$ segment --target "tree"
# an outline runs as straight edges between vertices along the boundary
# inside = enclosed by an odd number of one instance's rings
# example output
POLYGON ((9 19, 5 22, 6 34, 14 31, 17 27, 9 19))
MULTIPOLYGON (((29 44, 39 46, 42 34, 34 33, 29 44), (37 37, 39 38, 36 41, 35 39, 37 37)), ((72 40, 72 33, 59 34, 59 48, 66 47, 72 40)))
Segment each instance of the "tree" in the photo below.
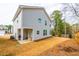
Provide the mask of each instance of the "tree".
POLYGON ((66 12, 62 14, 64 14, 67 12, 73 13, 69 16, 71 16, 75 18, 79 21, 79 3, 62 3, 62 7, 61 11, 63 12, 66 12), (66 11, 64 11, 64 10, 65 10, 66 11))
POLYGON ((62 14, 59 10, 55 10, 51 15, 51 18, 53 18, 55 22, 54 28, 55 32, 55 35, 60 36, 61 36, 62 32, 63 32, 64 26, 62 19, 62 14))
MULTIPOLYGON (((79 22, 79 3, 62 3, 62 10, 61 10, 63 14, 64 14, 64 18, 67 18, 65 16, 70 17, 71 17, 72 20, 72 17, 75 17, 73 18, 79 22), (71 13, 69 14, 71 15, 68 14, 67 16, 66 13, 67 12, 71 13)), ((65 34, 66 32, 66 23, 65 25, 65 34)))
POLYGON ((72 31, 72 29, 69 23, 65 23, 66 25, 66 34, 70 34, 72 31))
POLYGON ((12 25, 8 25, 8 29, 10 32, 11 34, 12 25))
POLYGON ((8 32, 10 32, 11 34, 12 25, 4 25, 8 28, 8 32))
POLYGON ((72 16, 76 17, 79 21, 79 3, 62 3, 63 8, 62 6, 62 13, 64 9, 66 13, 68 11, 72 13, 72 16))

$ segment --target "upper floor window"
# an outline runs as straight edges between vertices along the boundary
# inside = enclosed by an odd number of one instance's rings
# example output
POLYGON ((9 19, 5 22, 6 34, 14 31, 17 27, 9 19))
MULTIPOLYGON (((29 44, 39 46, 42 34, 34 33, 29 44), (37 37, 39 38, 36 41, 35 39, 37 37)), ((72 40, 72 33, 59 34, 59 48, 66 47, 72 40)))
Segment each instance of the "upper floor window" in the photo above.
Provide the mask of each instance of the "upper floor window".
POLYGON ((18 19, 17 22, 18 24, 18 19))
POLYGON ((45 25, 47 25, 47 21, 45 19, 45 25))
POLYGON ((37 34, 39 34, 39 31, 37 29, 37 34))
POLYGON ((51 23, 49 26, 51 27, 51 23))
POLYGON ((40 18, 38 18, 38 22, 41 23, 42 19, 40 18))

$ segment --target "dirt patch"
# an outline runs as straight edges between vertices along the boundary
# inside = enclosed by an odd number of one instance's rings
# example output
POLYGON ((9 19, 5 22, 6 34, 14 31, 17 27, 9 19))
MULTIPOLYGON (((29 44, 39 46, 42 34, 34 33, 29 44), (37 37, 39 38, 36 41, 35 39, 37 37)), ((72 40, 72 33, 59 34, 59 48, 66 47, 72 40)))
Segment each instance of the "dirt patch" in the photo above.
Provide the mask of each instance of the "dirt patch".
POLYGON ((49 49, 46 51, 40 54, 40 55, 47 56, 45 55, 50 56, 79 56, 79 44, 74 40, 69 40, 67 41, 66 41, 60 44, 55 46, 56 47, 51 47, 53 48, 49 49))
POLYGON ((60 50, 62 50, 66 52, 79 52, 79 50, 76 49, 71 47, 64 47, 60 50))
POLYGON ((4 37, 3 39, 1 36, 0 40, 3 40, 1 41, 2 43, 0 45, 0 49, 1 47, 0 51, 0 55, 3 56, 9 56, 7 55, 13 56, 11 55, 15 56, 13 55, 24 56, 35 56, 39 55, 43 52, 55 46, 56 45, 57 45, 64 41, 69 40, 65 38, 55 37, 46 38, 46 39, 34 42, 22 44, 23 45, 18 44, 17 41, 11 40, 7 38, 4 37), (63 41, 63 39, 64 39, 64 40, 63 41))

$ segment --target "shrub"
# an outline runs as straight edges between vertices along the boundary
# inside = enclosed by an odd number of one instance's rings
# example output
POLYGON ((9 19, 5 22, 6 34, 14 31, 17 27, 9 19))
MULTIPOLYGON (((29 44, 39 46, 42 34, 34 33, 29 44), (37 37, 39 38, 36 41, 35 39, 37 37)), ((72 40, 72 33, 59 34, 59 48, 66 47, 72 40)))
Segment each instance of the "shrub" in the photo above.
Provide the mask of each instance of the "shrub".
POLYGON ((51 35, 54 36, 55 36, 55 31, 53 30, 51 30, 51 35))
POLYGON ((14 36, 10 36, 10 39, 15 39, 14 36))

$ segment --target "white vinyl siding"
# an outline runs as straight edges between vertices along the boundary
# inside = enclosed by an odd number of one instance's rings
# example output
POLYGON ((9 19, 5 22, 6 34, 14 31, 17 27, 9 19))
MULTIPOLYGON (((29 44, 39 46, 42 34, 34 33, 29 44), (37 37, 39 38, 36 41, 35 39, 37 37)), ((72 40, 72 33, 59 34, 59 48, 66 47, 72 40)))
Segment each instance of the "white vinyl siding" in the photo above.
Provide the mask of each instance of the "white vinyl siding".
POLYGON ((24 9, 22 9, 22 13, 20 13, 20 14, 16 20, 18 20, 18 24, 17 21, 14 22, 14 29, 15 29, 15 32, 14 33, 16 33, 16 36, 17 36, 17 30, 19 28, 21 29, 21 28, 32 29, 32 40, 38 40, 38 39, 42 39, 42 38, 49 37, 49 36, 52 36, 49 34, 49 31, 52 28, 49 26, 50 25, 50 21, 43 9, 38 9, 37 7, 35 10, 34 8, 24 8, 24 9), (46 32, 45 36, 43 36, 43 29, 46 29, 48 31, 46 32), (39 33, 37 33, 37 30, 39 33), (38 19, 40 19, 38 20, 38 19), (40 20, 40 21, 39 21, 40 20))

